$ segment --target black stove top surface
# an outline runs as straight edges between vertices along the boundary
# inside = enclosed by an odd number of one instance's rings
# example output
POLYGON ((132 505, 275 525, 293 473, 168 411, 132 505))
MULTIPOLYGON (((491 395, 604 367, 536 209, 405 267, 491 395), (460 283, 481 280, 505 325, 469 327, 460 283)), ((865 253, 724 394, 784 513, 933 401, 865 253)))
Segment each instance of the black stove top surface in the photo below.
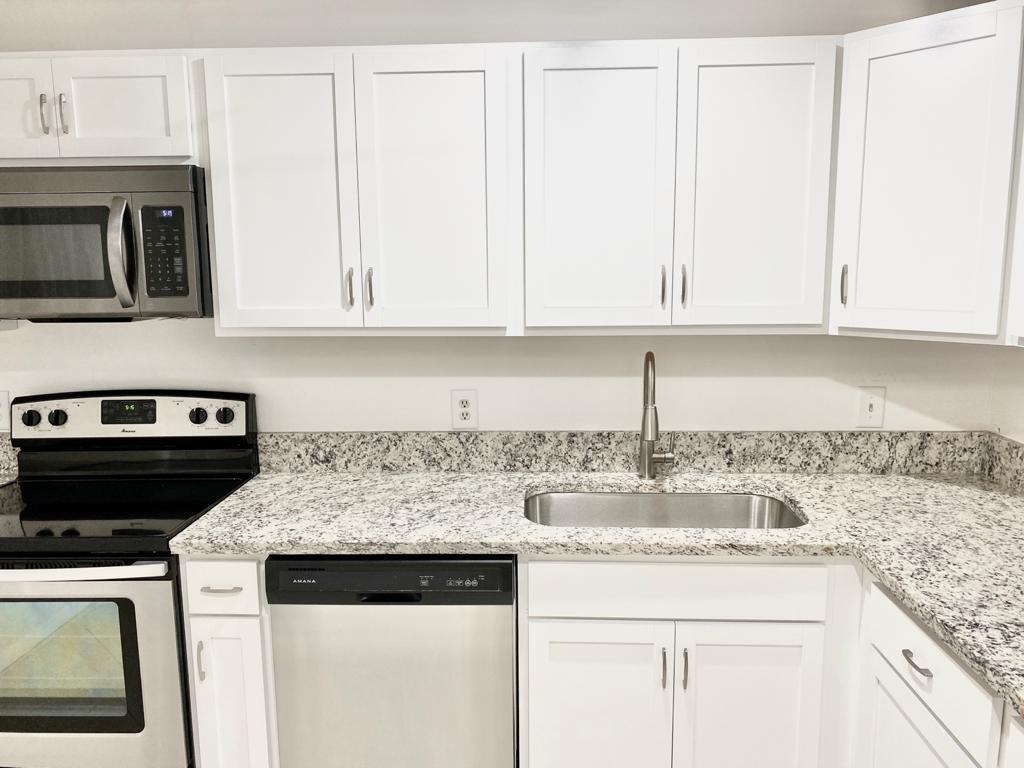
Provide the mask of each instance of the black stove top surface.
POLYGON ((168 553, 170 539, 246 482, 248 477, 178 477, 151 478, 77 478, 20 480, 0 487, 0 553, 168 553))

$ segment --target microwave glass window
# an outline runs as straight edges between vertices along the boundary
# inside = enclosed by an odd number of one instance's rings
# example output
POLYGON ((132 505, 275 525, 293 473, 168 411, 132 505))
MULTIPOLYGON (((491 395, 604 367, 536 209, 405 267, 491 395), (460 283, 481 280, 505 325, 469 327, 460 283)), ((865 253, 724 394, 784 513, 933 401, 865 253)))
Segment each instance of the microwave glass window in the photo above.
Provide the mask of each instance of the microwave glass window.
POLYGON ((138 664, 133 613, 128 600, 109 600, 22 600, 0 601, 0 730, 22 730, 45 732, 72 732, 86 729, 113 732, 138 732, 141 728, 141 698, 138 694, 138 664))
POLYGON ((114 292, 107 263, 106 233, 109 208, 101 206, 0 208, 0 298, 29 298, 112 297, 114 292))
POLYGON ((66 225, 45 224, 30 226, 0 226, 0 276, 5 280, 28 281, 42 281, 55 279, 70 280, 102 280, 104 276, 104 256, 102 244, 102 228, 97 224, 72 224, 66 225))

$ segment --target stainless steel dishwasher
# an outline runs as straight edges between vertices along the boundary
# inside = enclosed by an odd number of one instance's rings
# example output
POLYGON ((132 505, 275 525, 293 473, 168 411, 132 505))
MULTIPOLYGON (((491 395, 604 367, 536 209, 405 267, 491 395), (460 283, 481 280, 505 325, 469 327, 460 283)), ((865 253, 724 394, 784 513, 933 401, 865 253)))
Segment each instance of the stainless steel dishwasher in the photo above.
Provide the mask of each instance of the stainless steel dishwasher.
POLYGON ((281 768, 513 768, 516 763, 515 673, 516 669, 515 566, 513 558, 329 558, 272 556, 266 561, 267 594, 270 608, 281 768))

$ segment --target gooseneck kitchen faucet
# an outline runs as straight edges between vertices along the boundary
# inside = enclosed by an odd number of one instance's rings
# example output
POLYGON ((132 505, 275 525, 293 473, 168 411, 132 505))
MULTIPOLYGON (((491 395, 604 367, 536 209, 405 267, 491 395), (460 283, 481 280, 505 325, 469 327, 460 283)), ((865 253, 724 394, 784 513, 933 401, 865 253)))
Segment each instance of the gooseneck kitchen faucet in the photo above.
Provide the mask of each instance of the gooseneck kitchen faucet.
POLYGON ((656 373, 654 352, 648 351, 644 358, 643 381, 643 409, 639 445, 638 470, 639 477, 652 480, 656 475, 657 464, 675 462, 675 456, 671 449, 665 453, 657 453, 655 449, 659 434, 658 414, 655 398, 656 373))

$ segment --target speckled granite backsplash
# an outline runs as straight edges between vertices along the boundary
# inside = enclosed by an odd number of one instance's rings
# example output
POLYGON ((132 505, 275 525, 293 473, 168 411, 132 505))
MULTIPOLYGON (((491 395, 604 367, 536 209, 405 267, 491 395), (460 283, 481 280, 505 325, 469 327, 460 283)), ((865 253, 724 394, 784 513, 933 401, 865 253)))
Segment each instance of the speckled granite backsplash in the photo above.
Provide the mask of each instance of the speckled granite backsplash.
MULTIPOLYGON (((265 472, 379 471, 634 471, 638 436, 633 432, 343 432, 339 433, 261 433, 259 440, 262 467, 265 472)), ((993 480, 1010 491, 1024 491, 1024 445, 989 432, 682 432, 676 433, 677 471, 923 474, 966 476, 993 480)), ((17 472, 17 459, 8 434, 0 432, 0 475, 17 472)), ((667 449, 667 435, 661 445, 667 449)))
MULTIPOLYGON (((337 433, 262 433, 259 442, 262 470, 266 472, 355 471, 601 471, 610 472, 635 470, 638 435, 634 432, 345 432, 337 433)), ((1000 447, 1000 476, 1024 475, 1024 469, 1015 469, 1015 461, 1024 466, 1024 447, 986 432, 680 432, 676 434, 677 471, 700 471, 907 474, 935 474, 988 477, 993 467, 993 442, 1007 443, 1018 448, 1000 447)), ((669 436, 663 435, 662 448, 668 448, 669 436)))

